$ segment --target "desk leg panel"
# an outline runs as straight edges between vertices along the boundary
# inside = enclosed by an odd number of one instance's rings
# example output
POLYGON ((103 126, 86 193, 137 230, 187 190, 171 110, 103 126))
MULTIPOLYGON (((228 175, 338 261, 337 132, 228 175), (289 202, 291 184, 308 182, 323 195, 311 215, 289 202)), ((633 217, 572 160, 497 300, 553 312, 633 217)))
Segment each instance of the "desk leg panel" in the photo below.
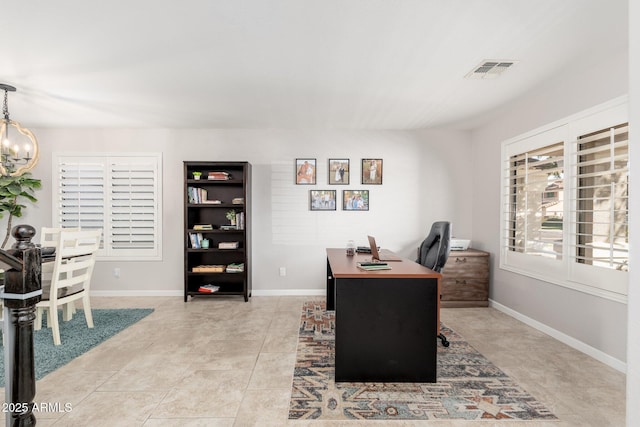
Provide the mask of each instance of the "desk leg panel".
POLYGON ((329 260, 327 258, 327 270, 326 299, 326 310, 335 310, 335 278, 333 277, 333 273, 330 264, 329 260))
POLYGON ((355 279, 335 279, 336 328, 335 381, 357 382, 436 382, 437 279, 425 278, 411 278, 395 279, 391 278, 355 279))

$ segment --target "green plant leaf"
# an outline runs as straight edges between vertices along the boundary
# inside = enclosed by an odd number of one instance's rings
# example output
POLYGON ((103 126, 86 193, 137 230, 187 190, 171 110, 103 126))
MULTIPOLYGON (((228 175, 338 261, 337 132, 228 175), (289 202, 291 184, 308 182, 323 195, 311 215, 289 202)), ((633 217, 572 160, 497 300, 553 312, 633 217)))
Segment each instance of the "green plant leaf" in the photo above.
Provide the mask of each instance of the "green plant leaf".
POLYGON ((7 225, 6 235, 8 236, 10 232, 11 221, 11 217, 22 217, 26 205, 22 204, 20 199, 25 199, 33 203, 38 202, 35 194, 35 190, 40 189, 42 185, 41 180, 33 178, 29 172, 19 176, 0 176, 0 218, 9 213, 9 219, 7 225))

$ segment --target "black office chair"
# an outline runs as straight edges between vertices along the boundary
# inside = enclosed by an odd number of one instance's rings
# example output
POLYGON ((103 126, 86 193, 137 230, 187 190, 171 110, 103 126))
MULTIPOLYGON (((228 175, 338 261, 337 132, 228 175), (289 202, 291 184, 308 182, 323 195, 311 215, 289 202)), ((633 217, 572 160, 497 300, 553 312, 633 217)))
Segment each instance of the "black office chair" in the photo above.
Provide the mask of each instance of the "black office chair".
MULTIPOLYGON (((430 269, 439 273, 441 272, 448 258, 450 250, 450 223, 446 221, 439 221, 432 224, 431 230, 418 249, 418 258, 416 262, 430 269)), ((441 340, 443 347, 448 347, 449 343, 444 334, 440 333, 437 337, 441 340)))

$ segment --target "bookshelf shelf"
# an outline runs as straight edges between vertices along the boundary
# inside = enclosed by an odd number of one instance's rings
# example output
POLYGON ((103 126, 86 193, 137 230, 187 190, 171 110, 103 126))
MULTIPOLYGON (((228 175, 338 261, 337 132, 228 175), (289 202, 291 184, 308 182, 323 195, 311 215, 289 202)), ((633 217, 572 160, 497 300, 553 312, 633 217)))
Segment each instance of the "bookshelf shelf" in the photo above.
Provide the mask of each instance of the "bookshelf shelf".
POLYGON ((184 166, 184 299, 186 303, 190 297, 242 296, 246 302, 251 295, 250 252, 250 197, 251 165, 247 162, 195 162, 185 161, 184 166), (239 272, 215 271, 193 271, 194 268, 211 265, 241 265, 244 270, 239 272), (236 228, 231 228, 227 213, 231 210, 235 211, 236 228), (206 285, 214 285, 220 288, 214 292, 199 292, 206 285), (238 248, 220 249, 219 244, 236 243, 238 248), (210 174, 229 178, 212 180, 206 179, 210 174), (198 180, 192 178, 194 172, 202 172, 202 178, 198 180), (205 200, 215 200, 221 203, 204 203, 205 200), (202 248, 205 239, 210 247, 202 248))

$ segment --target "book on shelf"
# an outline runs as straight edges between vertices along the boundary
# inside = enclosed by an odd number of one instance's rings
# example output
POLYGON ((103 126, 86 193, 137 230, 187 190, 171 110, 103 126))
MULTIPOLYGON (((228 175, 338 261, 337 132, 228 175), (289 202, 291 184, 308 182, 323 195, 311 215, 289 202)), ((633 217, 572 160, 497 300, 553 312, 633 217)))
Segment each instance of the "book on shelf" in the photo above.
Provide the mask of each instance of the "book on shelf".
POLYGON ((207 190, 203 188, 189 186, 188 188, 187 186, 188 202, 191 204, 196 204, 207 203, 207 190))
POLYGON ((194 224, 193 226, 193 230, 213 230, 213 226, 210 224, 194 224))
POLYGON ((218 200, 210 200, 206 199, 201 201, 202 204, 222 204, 222 201, 218 200))
POLYGON ((236 230, 239 228, 235 225, 230 225, 226 224, 224 225, 220 225, 219 228, 221 230, 236 230))
POLYGON ((202 233, 189 233, 190 243, 191 241, 191 247, 195 249, 201 249, 201 243, 203 239, 203 237, 202 233))
POLYGON ((237 197, 232 199, 232 204, 241 205, 239 204, 244 204, 244 198, 240 197, 237 197))
POLYGON ((235 241, 231 241, 233 242, 221 242, 218 244, 218 248, 221 249, 237 249, 239 246, 239 242, 235 241))
POLYGON ((222 171, 210 171, 208 174, 208 180, 227 180, 231 179, 231 175, 229 173, 222 171))
POLYGON ((220 273, 225 271, 225 265, 200 265, 192 267, 192 272, 209 272, 220 273))
POLYGON ((244 263, 232 263, 228 265, 227 264, 226 271, 228 273, 239 273, 244 272, 244 263))
POLYGON ((245 226, 245 217, 244 212, 240 212, 236 213, 236 228, 239 230, 244 230, 245 226))
POLYGON ((357 267, 363 270, 369 271, 380 270, 389 270, 392 268, 387 263, 379 262, 375 262, 369 263, 359 262, 358 264, 357 262, 357 267))
POLYGON ((208 284, 204 284, 206 285, 202 285, 198 288, 198 292, 205 293, 214 293, 218 291, 219 291, 220 287, 218 285, 208 284))

